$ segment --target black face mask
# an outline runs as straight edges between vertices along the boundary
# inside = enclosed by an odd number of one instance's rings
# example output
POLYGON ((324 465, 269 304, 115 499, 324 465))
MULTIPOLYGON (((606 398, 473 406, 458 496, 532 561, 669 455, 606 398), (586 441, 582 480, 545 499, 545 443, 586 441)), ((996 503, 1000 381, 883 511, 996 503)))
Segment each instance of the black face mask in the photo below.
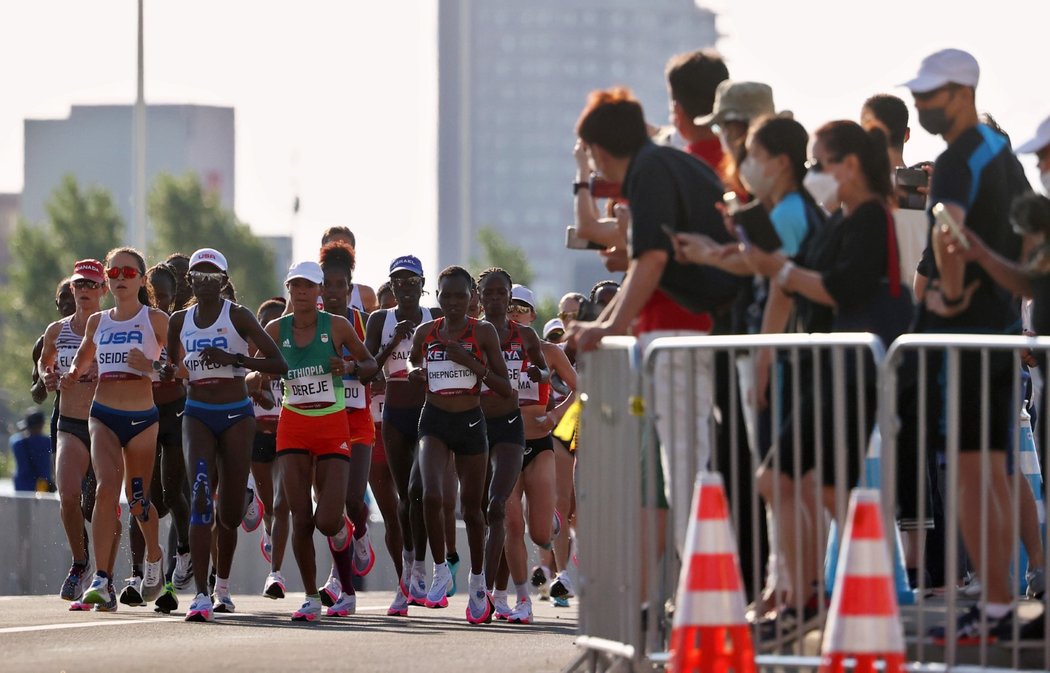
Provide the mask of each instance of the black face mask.
POLYGON ((918 111, 919 122, 923 129, 933 135, 942 135, 948 131, 952 125, 952 121, 948 118, 945 107, 923 109, 918 111))

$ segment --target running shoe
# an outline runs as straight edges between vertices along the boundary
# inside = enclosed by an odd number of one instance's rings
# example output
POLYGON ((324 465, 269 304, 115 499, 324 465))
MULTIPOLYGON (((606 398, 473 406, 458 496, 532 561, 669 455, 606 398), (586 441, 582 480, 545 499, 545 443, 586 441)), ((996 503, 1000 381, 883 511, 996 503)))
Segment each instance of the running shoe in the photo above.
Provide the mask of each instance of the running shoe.
POLYGON ((551 597, 550 600, 553 606, 557 608, 566 608, 570 607, 569 599, 565 597, 551 597))
POLYGON ((178 609, 178 598, 174 588, 173 583, 169 582, 165 584, 163 593, 159 596, 155 602, 155 612, 169 614, 178 609))
POLYGON ((342 593, 342 586, 340 581, 336 575, 336 571, 334 567, 325 585, 318 590, 321 602, 326 607, 330 607, 337 603, 342 593))
POLYGON ((265 582, 263 594, 266 598, 276 599, 281 599, 285 598, 285 580, 279 571, 270 572, 265 582))
POLYGON ((1035 600, 1040 600, 1046 592, 1046 578, 1044 568, 1040 567, 1033 570, 1026 572, 1026 597, 1035 600))
POLYGON ((232 600, 229 590, 228 589, 224 591, 217 590, 211 597, 213 604, 213 612, 218 613, 231 613, 235 612, 235 606, 232 600))
POLYGON ((154 562, 147 561, 145 565, 145 572, 142 584, 142 598, 146 601, 153 601, 161 594, 164 588, 163 556, 154 562))
POLYGON ((532 601, 526 598, 524 601, 519 601, 511 614, 507 617, 507 621, 512 624, 531 624, 533 620, 532 601))
POLYGON ((119 602, 130 607, 138 607, 145 606, 146 602, 143 598, 142 594, 143 588, 143 577, 132 576, 126 580, 127 584, 120 593, 119 602))
POLYGON ((413 568, 408 586, 408 603, 411 605, 426 606, 427 591, 424 572, 422 569, 418 572, 413 568))
POLYGON ((344 530, 346 537, 345 541, 340 545, 337 543, 334 537, 327 537, 329 548, 334 552, 340 552, 346 549, 349 544, 352 537, 353 526, 349 519, 344 514, 344 530))
POLYGON ((318 599, 308 597, 302 605, 291 617, 292 621, 313 622, 320 621, 322 605, 318 599))
MULTIPOLYGON (((983 641, 990 644, 997 642, 1000 637, 1012 632, 1013 610, 999 618, 986 617, 987 631, 982 633, 981 628, 982 610, 974 604, 969 610, 958 617, 956 625, 956 637, 958 645, 978 645, 983 641)), ((930 629, 929 634, 936 645, 943 646, 946 642, 947 631, 945 626, 938 626, 930 629)))
POLYGON ((356 595, 349 595, 342 592, 337 601, 327 609, 327 616, 347 617, 356 613, 356 595))
POLYGON ((64 582, 60 591, 60 596, 63 600, 70 601, 74 601, 82 595, 85 588, 84 584, 86 579, 90 580, 94 572, 89 570, 90 562, 87 564, 79 564, 75 563, 71 565, 68 575, 64 582))
POLYGON ((562 519, 560 514, 556 509, 553 514, 552 527, 552 539, 557 538, 561 531, 562 527, 562 519))
POLYGON ((552 598, 571 598, 575 596, 570 576, 566 571, 560 571, 550 587, 549 593, 552 598))
POLYGON ((242 529, 246 532, 250 533, 257 529, 263 520, 264 506, 261 500, 257 495, 253 488, 247 488, 246 495, 248 502, 241 524, 242 529))
POLYGON ((506 621, 513 611, 513 610, 509 605, 506 592, 493 592, 493 599, 494 608, 493 615, 497 621, 506 621))
POLYGON ((395 595, 394 599, 387 611, 387 616, 392 616, 407 617, 409 604, 408 599, 404 591, 399 588, 395 595))
POLYGON ((549 598, 549 593, 552 580, 549 569, 541 566, 534 566, 531 577, 531 584, 537 588, 537 592, 541 600, 545 600, 549 598))
POLYGON ((194 598, 186 614, 185 621, 196 622, 209 622, 213 621, 213 605, 208 596, 203 593, 198 593, 194 598))
POLYGON ((175 589, 182 590, 189 588, 193 578, 193 565, 190 552, 176 554, 176 559, 175 566, 172 577, 172 583, 175 589))
POLYGON ((491 622, 494 606, 491 597, 488 595, 483 586, 476 588, 471 588, 466 609, 466 618, 467 622, 474 625, 491 622))
POLYGON ((446 595, 450 597, 454 596, 457 592, 457 571, 460 564, 460 558, 458 554, 446 554, 446 559, 452 579, 451 585, 446 595))
POLYGON ((264 559, 267 563, 271 563, 272 545, 271 537, 264 529, 260 542, 260 550, 264 559))
POLYGON ((424 605, 428 608, 445 608, 448 604, 447 592, 451 584, 451 577, 447 563, 441 563, 434 566, 432 581, 430 589, 427 593, 424 605))
POLYGON ((90 611, 93 607, 91 604, 85 603, 79 600, 73 600, 69 605, 68 611, 90 611))
POLYGON ((94 604, 94 611, 99 612, 116 612, 118 608, 118 604, 116 592, 111 580, 107 582, 108 601, 94 604))
POLYGON ((369 533, 366 529, 364 534, 360 538, 352 537, 353 551, 353 574, 357 576, 367 576, 372 569, 375 563, 376 556, 371 544, 369 533))

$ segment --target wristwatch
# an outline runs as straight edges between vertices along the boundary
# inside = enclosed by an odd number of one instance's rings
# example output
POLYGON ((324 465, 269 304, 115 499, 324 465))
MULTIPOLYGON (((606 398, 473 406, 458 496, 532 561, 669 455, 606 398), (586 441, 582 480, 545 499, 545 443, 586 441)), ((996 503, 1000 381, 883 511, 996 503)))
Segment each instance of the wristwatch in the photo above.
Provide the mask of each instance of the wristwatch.
POLYGON ((165 367, 164 363, 158 360, 152 360, 151 365, 152 369, 156 372, 162 372, 165 367))
POLYGON ((585 181, 581 182, 573 182, 573 196, 577 195, 580 190, 583 189, 590 190, 590 183, 585 181))
POLYGON ((244 354, 240 353, 236 355, 235 366, 239 368, 244 368, 246 359, 244 354))

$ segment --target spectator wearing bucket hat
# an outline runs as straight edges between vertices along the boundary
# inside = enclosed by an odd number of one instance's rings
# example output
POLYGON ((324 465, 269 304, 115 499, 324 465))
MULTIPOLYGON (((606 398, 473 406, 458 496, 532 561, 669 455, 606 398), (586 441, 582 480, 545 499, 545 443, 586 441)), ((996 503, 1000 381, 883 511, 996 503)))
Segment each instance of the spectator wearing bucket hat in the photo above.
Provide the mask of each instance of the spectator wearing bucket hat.
POLYGON ((725 184, 740 196, 747 195, 737 176, 737 169, 746 157, 745 143, 750 123, 762 117, 775 114, 772 89, 769 85, 758 82, 725 80, 720 83, 715 93, 714 105, 710 114, 696 117, 693 121, 697 126, 710 126, 719 134, 726 155, 718 169, 725 184))

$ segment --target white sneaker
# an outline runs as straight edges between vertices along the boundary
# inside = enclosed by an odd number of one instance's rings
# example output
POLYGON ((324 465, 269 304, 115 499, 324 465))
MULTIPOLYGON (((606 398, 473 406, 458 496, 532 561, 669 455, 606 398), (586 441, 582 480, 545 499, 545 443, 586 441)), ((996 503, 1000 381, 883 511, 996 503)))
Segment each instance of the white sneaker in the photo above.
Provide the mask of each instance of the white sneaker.
POLYGON ((349 595, 345 593, 341 593, 338 600, 331 606, 327 610, 327 616, 333 616, 344 617, 356 614, 356 595, 349 595))
POLYGON ((110 589, 111 583, 106 579, 96 574, 84 595, 81 599, 82 603, 95 605, 111 603, 113 597, 110 589))
POLYGON ((213 606, 213 611, 216 613, 231 613, 235 612, 235 606, 232 600, 229 590, 221 591, 217 589, 212 596, 213 606))
POLYGON ((132 576, 126 580, 127 584, 122 590, 119 597, 119 602, 130 607, 139 607, 147 605, 142 595, 143 589, 143 577, 132 576))
POLYGON ((506 591, 500 592, 497 591, 492 593, 494 605, 493 617, 499 621, 506 621, 513 611, 508 602, 508 597, 506 591))
POLYGON ((189 587, 193 579, 193 565, 190 552, 180 554, 176 554, 175 568, 173 572, 172 581, 173 586, 178 590, 185 590, 189 587))
POLYGON ((447 562, 434 565, 432 581, 431 586, 426 596, 425 602, 425 606, 429 608, 442 608, 447 607, 448 603, 447 592, 451 586, 452 578, 447 562))
POLYGON ((145 571, 142 586, 142 597, 147 602, 155 600, 162 593, 164 586, 163 561, 163 554, 160 558, 153 562, 146 561, 145 566, 145 571))
POLYGON ((268 574, 264 586, 263 595, 268 598, 275 599, 283 599, 285 596, 285 580, 279 571, 275 571, 268 574))
POLYGON ((409 591, 408 602, 411 605, 426 606, 427 590, 424 571, 422 570, 417 572, 413 566, 408 586, 409 591))
POLYGON ((342 586, 340 581, 336 575, 336 571, 334 566, 329 577, 324 586, 319 589, 320 600, 323 606, 330 607, 337 603, 342 593, 342 586))
POLYGON ((408 599, 404 592, 399 587, 396 592, 394 600, 388 609, 387 615, 404 617, 408 616, 408 608, 409 604, 408 599))
POLYGON ((550 586, 549 595, 553 598, 572 598, 575 596, 571 580, 567 571, 560 571, 555 580, 550 586))
POLYGON ((300 608, 292 614, 292 621, 296 621, 315 622, 320 621, 322 606, 319 600, 307 598, 300 608))
POLYGON ((353 573, 357 576, 366 576, 372 569, 375 563, 376 556, 372 547, 367 529, 360 539, 352 537, 353 551, 353 573))
POLYGON ((527 599, 518 602, 513 612, 507 618, 507 622, 514 624, 531 624, 533 620, 532 601, 527 599))
POLYGON ((185 621, 200 622, 209 622, 213 621, 213 605, 208 596, 203 593, 197 593, 186 614, 185 621))

